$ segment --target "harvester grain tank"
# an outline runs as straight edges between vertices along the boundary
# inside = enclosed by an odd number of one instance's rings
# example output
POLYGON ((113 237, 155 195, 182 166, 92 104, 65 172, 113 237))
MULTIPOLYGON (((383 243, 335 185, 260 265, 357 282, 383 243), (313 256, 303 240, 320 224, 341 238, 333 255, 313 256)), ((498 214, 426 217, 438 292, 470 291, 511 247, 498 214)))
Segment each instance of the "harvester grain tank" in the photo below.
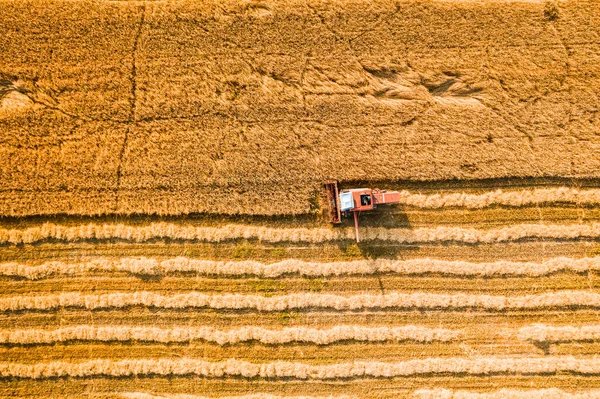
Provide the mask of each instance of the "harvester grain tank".
POLYGON ((353 214, 356 236, 356 241, 360 242, 358 227, 358 217, 361 212, 374 210, 380 205, 395 203, 400 202, 400 193, 396 191, 389 191, 377 189, 363 188, 347 189, 340 191, 336 181, 327 181, 324 183, 329 211, 329 216, 331 223, 337 224, 341 223, 341 217, 353 214))

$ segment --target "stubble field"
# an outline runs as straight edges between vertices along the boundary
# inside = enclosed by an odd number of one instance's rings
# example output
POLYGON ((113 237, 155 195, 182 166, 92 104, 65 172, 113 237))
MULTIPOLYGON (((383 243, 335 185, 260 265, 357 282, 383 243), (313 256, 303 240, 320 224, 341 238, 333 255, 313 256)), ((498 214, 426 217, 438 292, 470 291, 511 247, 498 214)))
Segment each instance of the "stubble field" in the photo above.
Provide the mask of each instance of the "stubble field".
POLYGON ((292 219, 237 218, 137 219, 7 219, 0 231, 0 336, 2 396, 103 397, 255 397, 458 398, 594 398, 600 393, 599 322, 600 221, 596 189, 545 188, 485 192, 482 188, 469 194, 439 190, 432 194, 404 193, 404 204, 361 217, 363 242, 355 244, 350 223, 334 229, 315 216, 292 219))

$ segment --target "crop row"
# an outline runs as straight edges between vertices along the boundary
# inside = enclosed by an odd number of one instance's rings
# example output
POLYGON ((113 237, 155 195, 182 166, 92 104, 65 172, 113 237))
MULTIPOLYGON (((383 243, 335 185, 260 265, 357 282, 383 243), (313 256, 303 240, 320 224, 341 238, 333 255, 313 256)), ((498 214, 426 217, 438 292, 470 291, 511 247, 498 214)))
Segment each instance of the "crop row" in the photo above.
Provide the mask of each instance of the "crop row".
POLYGON ((600 357, 576 358, 569 356, 548 356, 546 357, 479 357, 457 358, 431 358, 392 362, 364 361, 318 365, 295 362, 279 361, 261 364, 233 359, 217 362, 209 362, 204 360, 189 358, 129 359, 122 360, 96 359, 76 363, 60 361, 30 364, 7 362, 0 362, 0 377, 13 377, 37 379, 62 377, 129 376, 160 375, 164 376, 179 375, 192 375, 212 377, 238 376, 248 378, 289 378, 322 380, 344 378, 379 377, 390 377, 445 373, 479 375, 485 375, 506 373, 513 374, 548 374, 561 373, 600 374, 600 357))
POLYGON ((519 330, 519 337, 524 340, 539 342, 549 342, 588 341, 596 341, 600 340, 600 325, 580 326, 551 326, 540 324, 524 327, 519 330))
MULTIPOLYGON (((210 242, 220 242, 239 239, 254 239, 271 242, 306 242, 317 243, 329 241, 354 240, 354 231, 350 228, 272 228, 248 225, 227 225, 219 227, 207 227, 160 222, 141 226, 118 224, 91 224, 75 226, 68 226, 46 223, 40 226, 23 229, 0 229, 0 244, 28 244, 50 239, 67 241, 116 239, 137 242, 145 242, 153 239, 194 240, 210 242)), ((369 227, 361 228, 361 236, 363 240, 381 240, 402 243, 417 243, 458 242, 472 244, 506 242, 524 239, 575 239, 590 238, 595 239, 600 237, 600 222, 587 224, 521 224, 505 227, 489 229, 482 229, 459 227, 439 227, 410 229, 402 228, 383 228, 369 227)))
POLYGON ((515 275, 540 276, 562 271, 584 272, 600 270, 600 257, 589 257, 579 259, 560 257, 538 262, 516 262, 510 261, 482 262, 452 261, 426 258, 403 260, 378 259, 343 262, 312 262, 290 259, 270 264, 256 261, 219 261, 191 259, 184 256, 163 260, 148 258, 97 258, 79 262, 50 261, 34 266, 17 262, 0 263, 0 275, 33 279, 39 279, 55 275, 72 275, 93 272, 123 272, 146 275, 161 275, 180 272, 190 272, 203 275, 243 276, 248 275, 271 278, 289 274, 298 274, 306 276, 321 276, 362 275, 380 273, 415 274, 436 273, 468 276, 473 275, 489 276, 496 275, 515 275))
POLYGON ((495 205, 511 206, 516 207, 530 205, 536 205, 548 203, 574 203, 586 205, 596 204, 600 203, 600 190, 596 189, 577 189, 565 187, 557 187, 555 188, 544 188, 527 190, 509 191, 497 190, 479 194, 458 193, 438 194, 421 194, 404 191, 400 191, 400 203, 418 208, 424 208, 435 209, 447 207, 463 207, 472 209, 489 207, 495 205))
MULTIPOLYGON (((115 325, 98 326, 86 325, 78 325, 53 329, 0 329, 0 344, 49 344, 72 341, 140 341, 165 343, 199 341, 213 342, 222 345, 251 341, 255 341, 265 344, 282 344, 294 342, 306 342, 322 345, 348 340, 370 342, 397 341, 407 341, 429 342, 436 341, 447 342, 456 339, 462 331, 411 325, 391 327, 385 326, 368 327, 359 325, 340 325, 327 328, 290 327, 279 329, 271 329, 254 326, 245 326, 228 330, 221 330, 213 327, 203 326, 194 327, 190 326, 165 328, 115 325)), ((535 324, 518 329, 518 338, 526 341, 543 342, 600 341, 600 325, 576 326, 550 326, 542 324, 535 324)))
MULTIPOLYGON (((411 398, 416 399, 600 399, 600 390, 589 390, 578 392, 568 392, 556 388, 538 389, 502 389, 494 391, 481 393, 469 391, 438 388, 439 389, 424 389, 418 390, 412 393, 411 398)), ((322 397, 300 396, 283 396, 264 393, 258 393, 246 395, 220 397, 217 399, 350 399, 350 396, 332 396, 322 397)), ((183 394, 168 394, 156 395, 140 392, 125 392, 118 395, 126 399, 214 399, 204 396, 191 395, 183 394)))
POLYGON ((412 394, 414 399, 600 399, 600 390, 591 390, 579 392, 568 392, 554 388, 547 388, 549 389, 529 390, 501 389, 496 391, 481 393, 472 392, 459 390, 455 391, 446 389, 426 389, 417 391, 412 394))
MULTIPOLYGON (((228 330, 222 330, 207 326, 191 327, 193 326, 167 328, 112 325, 103 326, 77 325, 50 330, 46 329, 16 329, 0 330, 0 344, 47 344, 71 341, 141 341, 167 343, 177 342, 202 341, 212 342, 222 345, 251 341, 255 341, 265 344, 283 344, 293 342, 308 342, 322 345, 349 340, 369 342, 396 341, 408 340, 422 342, 440 341, 445 342, 452 341, 460 335, 460 331, 411 325, 392 327, 383 326, 369 327, 358 325, 340 325, 328 328, 288 327, 280 329, 270 329, 254 326, 246 326, 228 330)), ((518 334, 519 338, 526 341, 545 342, 600 341, 600 325, 580 326, 551 326, 540 324, 534 324, 519 329, 518 334)))
POLYGON ((458 337, 458 331, 439 328, 435 329, 413 325, 394 327, 367 327, 355 325, 342 325, 324 329, 300 327, 291 327, 275 330, 252 326, 248 326, 224 331, 211 327, 202 326, 198 327, 176 327, 172 328, 117 326, 101 326, 81 325, 50 330, 38 329, 0 330, 0 343, 9 344, 45 344, 77 340, 84 341, 145 341, 167 343, 199 340, 217 343, 221 345, 250 341, 256 341, 266 344, 283 344, 293 342, 307 342, 323 345, 335 342, 349 340, 372 342, 385 341, 401 341, 410 340, 423 342, 440 341, 450 341, 458 337))
POLYGON ((119 394, 119 396, 126 399, 350 399, 355 397, 346 395, 326 396, 284 396, 265 393, 260 393, 235 396, 221 396, 217 398, 211 397, 183 394, 169 394, 155 395, 142 392, 123 392, 119 394))
POLYGON ((300 293, 268 297, 257 295, 233 294, 217 294, 213 295, 196 292, 164 295, 152 292, 123 292, 104 294, 84 294, 76 292, 29 296, 8 296, 0 297, 0 311, 49 310, 65 307, 76 307, 88 309, 121 308, 132 306, 144 306, 171 309, 200 308, 227 309, 253 309, 261 311, 281 311, 291 309, 325 308, 339 310, 402 308, 479 308, 490 310, 528 309, 558 307, 577 307, 600 308, 600 293, 581 290, 567 290, 547 293, 515 296, 467 294, 447 294, 420 292, 412 293, 401 293, 395 292, 379 295, 363 294, 344 296, 332 294, 300 293))

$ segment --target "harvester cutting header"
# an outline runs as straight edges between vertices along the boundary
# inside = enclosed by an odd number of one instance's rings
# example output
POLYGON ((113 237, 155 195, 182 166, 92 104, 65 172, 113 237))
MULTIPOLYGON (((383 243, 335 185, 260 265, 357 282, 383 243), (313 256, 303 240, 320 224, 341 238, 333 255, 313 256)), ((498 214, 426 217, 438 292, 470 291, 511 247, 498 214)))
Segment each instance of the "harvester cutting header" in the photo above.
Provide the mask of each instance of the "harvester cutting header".
POLYGON ((356 241, 360 242, 358 227, 358 216, 361 211, 370 211, 377 208, 378 205, 396 203, 400 201, 400 193, 396 191, 389 191, 377 189, 363 188, 347 189, 339 191, 337 181, 325 181, 324 186, 326 193, 330 222, 336 224, 341 223, 342 216, 349 216, 351 212, 354 218, 354 222, 356 234, 356 241))

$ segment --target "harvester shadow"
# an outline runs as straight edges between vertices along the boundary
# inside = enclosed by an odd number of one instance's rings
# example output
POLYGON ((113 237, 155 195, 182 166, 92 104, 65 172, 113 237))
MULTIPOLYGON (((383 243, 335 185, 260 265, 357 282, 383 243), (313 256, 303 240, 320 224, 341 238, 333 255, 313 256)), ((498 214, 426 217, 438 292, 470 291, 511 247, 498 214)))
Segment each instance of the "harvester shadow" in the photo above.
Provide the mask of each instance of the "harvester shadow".
POLYGON ((165 276, 164 274, 160 274, 138 273, 131 273, 129 274, 137 278, 138 278, 144 282, 150 283, 153 282, 160 282, 165 276))
POLYGON ((550 349, 552 345, 552 343, 551 342, 543 341, 532 341, 531 343, 536 347, 541 350, 543 351, 544 355, 550 355, 550 349))
MULTIPOLYGON (((379 258, 394 259, 403 258, 403 255, 420 249, 419 245, 409 244, 400 244, 377 240, 370 240, 357 242, 351 241, 346 241, 338 243, 340 250, 346 253, 367 259, 375 259, 379 258)), ((411 222, 403 206, 395 205, 381 206, 372 211, 359 214, 359 228, 398 228, 411 229, 411 222)), ((352 216, 343 217, 341 226, 345 228, 354 228, 354 221, 352 216)))

